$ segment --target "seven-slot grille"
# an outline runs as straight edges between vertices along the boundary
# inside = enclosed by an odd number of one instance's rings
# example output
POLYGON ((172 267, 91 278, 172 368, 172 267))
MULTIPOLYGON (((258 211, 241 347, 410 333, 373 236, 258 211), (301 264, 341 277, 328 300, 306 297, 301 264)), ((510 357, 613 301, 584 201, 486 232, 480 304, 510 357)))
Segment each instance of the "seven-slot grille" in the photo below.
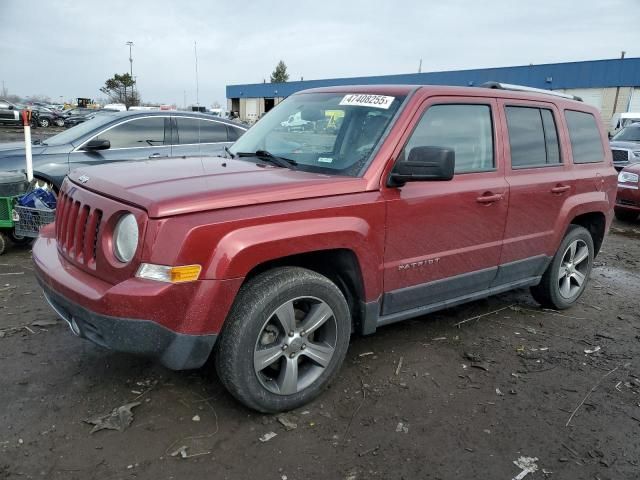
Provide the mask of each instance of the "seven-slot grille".
POLYGON ((627 162, 628 160, 629 152, 626 150, 620 150, 612 149, 613 159, 614 162, 627 162))
POLYGON ((100 209, 93 208, 74 199, 65 192, 58 197, 58 210, 56 222, 56 237, 59 249, 71 259, 95 269, 95 264, 99 231, 103 213, 100 209))

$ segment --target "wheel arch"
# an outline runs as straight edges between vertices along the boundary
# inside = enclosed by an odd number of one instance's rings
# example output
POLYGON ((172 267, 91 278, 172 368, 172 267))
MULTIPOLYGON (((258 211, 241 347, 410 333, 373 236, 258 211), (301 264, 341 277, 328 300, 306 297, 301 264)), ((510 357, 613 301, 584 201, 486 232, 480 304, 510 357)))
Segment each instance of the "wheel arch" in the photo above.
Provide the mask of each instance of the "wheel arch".
POLYGON ((578 215, 573 218, 570 223, 572 225, 578 225, 588 230, 592 238, 594 246, 594 253, 596 256, 599 252, 603 242, 606 230, 606 226, 607 222, 604 213, 595 211, 597 212, 589 212, 578 215))

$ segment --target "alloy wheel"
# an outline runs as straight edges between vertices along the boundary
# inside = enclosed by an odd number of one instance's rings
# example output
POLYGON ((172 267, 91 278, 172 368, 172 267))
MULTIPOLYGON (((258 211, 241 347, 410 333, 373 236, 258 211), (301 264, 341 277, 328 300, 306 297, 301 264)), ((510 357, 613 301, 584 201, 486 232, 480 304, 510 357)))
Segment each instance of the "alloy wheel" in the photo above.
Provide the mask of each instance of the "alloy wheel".
POLYGON ((260 331, 254 349, 253 361, 255 373, 262 386, 272 393, 280 395, 291 395, 299 392, 314 383, 323 373, 328 366, 334 354, 337 342, 337 323, 334 313, 327 303, 315 297, 300 297, 285 302, 270 315, 260 331))
POLYGON ((572 299, 580 293, 586 280, 586 276, 589 270, 589 249, 586 243, 582 239, 578 239, 569 244, 563 255, 558 274, 558 286, 560 295, 566 299, 572 299))

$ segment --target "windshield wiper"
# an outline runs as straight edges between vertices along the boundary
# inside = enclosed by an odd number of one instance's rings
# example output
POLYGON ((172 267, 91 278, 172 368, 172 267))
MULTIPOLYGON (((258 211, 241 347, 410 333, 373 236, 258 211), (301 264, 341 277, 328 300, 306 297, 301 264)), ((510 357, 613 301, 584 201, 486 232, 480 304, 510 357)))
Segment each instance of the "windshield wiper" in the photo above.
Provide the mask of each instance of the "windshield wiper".
POLYGON ((265 150, 258 150, 252 153, 248 152, 238 152, 237 155, 239 157, 256 157, 263 161, 285 168, 293 169, 297 164, 297 162, 293 160, 278 156, 276 156, 265 150))
POLYGON ((234 160, 235 156, 230 150, 228 146, 224 146, 224 150, 229 157, 234 160))

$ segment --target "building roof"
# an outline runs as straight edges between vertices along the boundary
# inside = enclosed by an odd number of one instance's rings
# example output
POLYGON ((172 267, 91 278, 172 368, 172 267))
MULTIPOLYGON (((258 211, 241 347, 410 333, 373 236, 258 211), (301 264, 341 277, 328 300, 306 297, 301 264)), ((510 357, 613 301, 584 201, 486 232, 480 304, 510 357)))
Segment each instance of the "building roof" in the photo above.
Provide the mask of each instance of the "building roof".
POLYGON ((477 86, 488 81, 494 81, 547 89, 626 87, 640 87, 640 58, 600 60, 478 69, 362 77, 325 79, 282 83, 267 83, 236 85, 227 85, 226 90, 226 98, 235 98, 286 97, 300 90, 330 86, 375 84, 443 85, 464 86, 477 86))

